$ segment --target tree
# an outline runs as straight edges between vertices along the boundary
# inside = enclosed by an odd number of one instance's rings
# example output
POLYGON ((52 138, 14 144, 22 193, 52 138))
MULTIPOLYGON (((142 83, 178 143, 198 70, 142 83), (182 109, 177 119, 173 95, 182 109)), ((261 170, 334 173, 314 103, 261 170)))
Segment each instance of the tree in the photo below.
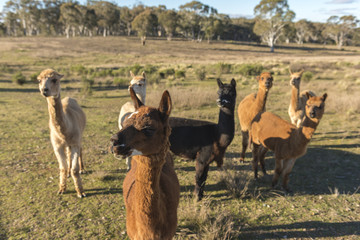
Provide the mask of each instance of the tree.
POLYGON ((61 16, 60 21, 64 24, 66 37, 69 38, 71 29, 73 37, 75 36, 76 32, 76 26, 77 28, 80 22, 80 16, 81 16, 80 12, 77 7, 77 3, 69 2, 61 5, 60 10, 61 16))
POLYGON ((327 21, 326 28, 325 26, 324 32, 325 36, 326 36, 335 41, 336 45, 340 48, 344 45, 347 40, 349 40, 350 35, 357 26, 358 22, 359 22, 354 15, 346 15, 339 18, 338 16, 331 16, 327 21))
POLYGON ((178 24, 178 14, 173 10, 164 10, 166 11, 162 11, 159 15, 159 19, 158 20, 159 22, 165 30, 167 36, 167 40, 170 42, 178 24))
POLYGON ((145 45, 146 36, 150 33, 152 33, 157 26, 158 20, 155 14, 149 9, 148 9, 136 16, 132 23, 132 27, 136 30, 141 39, 143 45, 145 45))
POLYGON ((104 37, 111 34, 112 27, 117 24, 119 23, 120 17, 120 11, 118 7, 114 4, 106 1, 95 1, 93 7, 95 10, 95 14, 96 12, 98 23, 97 21, 98 26, 102 28, 104 37))
POLYGON ((312 22, 302 19, 295 23, 296 35, 296 43, 299 44, 303 44, 305 40, 306 41, 309 41, 310 38, 315 35, 315 28, 312 22))
POLYGON ((267 43, 270 48, 270 51, 273 52, 276 42, 282 33, 282 31, 286 24, 294 19, 295 13, 289 9, 289 4, 288 6, 287 0, 261 0, 259 4, 254 8, 254 12, 256 16, 256 23, 254 27, 254 32, 260 35, 263 41, 267 43))

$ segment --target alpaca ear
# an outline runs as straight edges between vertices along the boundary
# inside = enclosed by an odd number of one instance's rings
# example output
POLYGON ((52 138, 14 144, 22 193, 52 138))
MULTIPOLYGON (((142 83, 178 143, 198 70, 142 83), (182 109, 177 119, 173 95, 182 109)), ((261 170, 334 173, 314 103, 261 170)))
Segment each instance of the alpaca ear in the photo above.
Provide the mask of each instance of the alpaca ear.
POLYGON ((310 99, 311 96, 307 90, 306 95, 307 99, 310 99))
POLYGON ((293 74, 291 70, 291 68, 289 68, 289 72, 291 76, 293 74))
POLYGON ((162 120, 165 122, 168 119, 172 109, 172 103, 170 95, 168 91, 166 90, 165 90, 162 96, 159 106, 159 110, 162 116, 162 120))
POLYGON ((217 85, 218 83, 219 88, 223 88, 223 84, 224 85, 220 79, 218 77, 217 81, 217 85))
POLYGON ((236 87, 236 82, 234 78, 231 80, 231 84, 235 89, 236 87))
POLYGON ((322 96, 322 101, 324 102, 325 101, 327 97, 327 93, 323 93, 325 94, 322 96))
POLYGON ((146 75, 144 71, 143 70, 142 75, 144 79, 145 81, 146 79, 146 75))
POLYGON ((300 76, 304 73, 304 69, 303 69, 299 72, 300 76))
POLYGON ((55 76, 57 80, 59 80, 65 76, 57 73, 56 74, 55 76))
POLYGON ((142 106, 144 105, 138 98, 135 93, 132 87, 129 88, 130 92, 130 94, 132 101, 133 99, 134 105, 136 110, 142 106))
POLYGON ((134 73, 131 71, 130 70, 130 75, 131 77, 135 77, 134 73))

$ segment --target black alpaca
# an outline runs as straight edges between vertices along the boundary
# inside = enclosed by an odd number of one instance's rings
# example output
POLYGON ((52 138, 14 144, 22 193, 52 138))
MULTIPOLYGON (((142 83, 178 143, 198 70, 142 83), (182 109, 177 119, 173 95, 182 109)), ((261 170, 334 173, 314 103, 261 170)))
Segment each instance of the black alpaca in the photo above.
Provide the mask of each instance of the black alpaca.
POLYGON ((219 87, 217 103, 220 109, 218 124, 210 122, 190 119, 178 118, 170 118, 169 122, 172 129, 169 139, 171 144, 170 149, 175 155, 190 159, 196 159, 195 191, 194 192, 200 201, 202 199, 210 163, 216 161, 218 167, 221 167, 223 163, 223 159, 226 149, 230 144, 234 136, 234 111, 236 99, 236 81, 232 79, 230 84, 223 84, 218 78, 217 82, 219 87))

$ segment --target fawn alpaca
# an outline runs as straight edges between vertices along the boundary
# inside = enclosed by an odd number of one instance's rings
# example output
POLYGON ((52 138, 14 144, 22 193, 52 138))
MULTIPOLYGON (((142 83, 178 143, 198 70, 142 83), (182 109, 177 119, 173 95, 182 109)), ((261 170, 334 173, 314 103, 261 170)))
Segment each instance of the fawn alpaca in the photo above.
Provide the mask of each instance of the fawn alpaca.
POLYGON ((310 96, 314 96, 316 95, 312 92, 307 90, 300 93, 300 84, 302 75, 304 71, 304 70, 299 71, 301 72, 296 72, 294 73, 289 69, 291 79, 290 80, 290 84, 292 87, 291 95, 291 99, 288 111, 289 116, 292 124, 297 125, 295 126, 300 127, 304 117, 305 113, 305 108, 306 102, 308 99, 306 93, 308 92, 310 96))
POLYGON ((59 163, 60 173, 59 193, 61 194, 65 192, 66 188, 66 177, 70 172, 74 182, 77 195, 80 198, 85 196, 82 185, 81 178, 79 172, 83 169, 82 158, 82 150, 81 146, 82 134, 85 127, 86 119, 85 115, 81 108, 75 100, 67 97, 61 100, 60 93, 60 80, 63 76, 51 69, 48 69, 41 72, 37 78, 39 82, 39 88, 42 95, 47 98, 49 115, 50 138, 56 156, 59 163))
POLYGON ((216 161, 219 168, 223 163, 223 159, 226 149, 230 144, 234 136, 234 111, 236 99, 236 82, 233 78, 230 84, 223 84, 218 78, 217 82, 219 87, 218 93, 219 97, 217 103, 220 108, 218 123, 180 118, 170 118, 170 125, 172 129, 172 132, 170 136, 171 151, 176 155, 190 159, 195 159, 196 161, 195 192, 199 201, 202 199, 206 180, 209 169, 209 165, 214 161, 216 161))
MULTIPOLYGON (((132 88, 137 96, 143 104, 145 104, 146 90, 146 76, 144 71, 140 76, 135 76, 131 70, 130 74, 132 78, 128 89, 130 92, 130 88, 132 88)), ((135 107, 133 103, 134 102, 126 102, 121 108, 119 116, 119 117, 118 123, 120 131, 122 129, 122 125, 129 115, 135 112, 135 107)), ((127 169, 128 171, 131 167, 131 157, 127 157, 126 159, 127 169)))
POLYGON ((169 137, 171 130, 168 121, 172 105, 170 96, 167 91, 164 92, 158 109, 145 106, 142 103, 136 96, 134 91, 130 87, 130 95, 133 100, 136 111, 130 115, 123 125, 123 129, 116 134, 112 136, 112 152, 117 155, 130 156, 134 150, 142 154, 133 157, 133 165, 125 178, 123 185, 123 194, 126 208, 127 216, 126 220, 127 232, 131 239, 172 239, 176 231, 177 223, 177 210, 179 199, 180 188, 177 176, 174 170, 173 161, 169 151, 169 137))
POLYGON ((306 103, 304 120, 302 125, 299 129, 294 125, 284 120, 278 116, 269 112, 263 112, 258 114, 254 119, 251 126, 250 135, 250 140, 253 144, 253 167, 255 178, 257 178, 257 173, 258 163, 259 161, 264 174, 266 174, 264 163, 265 154, 269 149, 273 151, 275 156, 275 171, 272 182, 272 186, 276 185, 281 174, 282 177, 282 186, 287 191, 291 191, 288 187, 289 175, 292 169, 296 159, 302 156, 306 153, 307 146, 311 139, 323 115, 325 108, 325 101, 327 97, 326 93, 321 97, 312 96, 308 93, 306 93, 308 100, 306 103))
POLYGON ((252 121, 256 115, 260 112, 265 111, 265 107, 268 93, 272 86, 273 79, 272 75, 268 72, 264 72, 259 76, 257 76, 257 80, 259 85, 257 93, 253 93, 245 97, 240 103, 238 107, 238 115, 240 123, 241 130, 242 136, 242 151, 240 157, 240 162, 244 162, 246 150, 248 146, 249 138, 249 131, 252 121))

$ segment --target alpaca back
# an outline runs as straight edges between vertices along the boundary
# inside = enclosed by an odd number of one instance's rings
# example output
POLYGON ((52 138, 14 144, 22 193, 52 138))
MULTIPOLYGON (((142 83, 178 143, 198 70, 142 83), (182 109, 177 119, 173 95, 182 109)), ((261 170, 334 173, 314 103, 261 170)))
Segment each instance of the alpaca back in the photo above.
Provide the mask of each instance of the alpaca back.
MULTIPOLYGON (((240 123, 241 129, 243 131, 248 131, 250 127, 251 123, 254 118, 259 112, 254 109, 254 107, 256 99, 256 93, 252 93, 244 98, 240 103, 238 109, 238 115, 240 123)), ((264 109, 265 111, 265 106, 264 109)))

